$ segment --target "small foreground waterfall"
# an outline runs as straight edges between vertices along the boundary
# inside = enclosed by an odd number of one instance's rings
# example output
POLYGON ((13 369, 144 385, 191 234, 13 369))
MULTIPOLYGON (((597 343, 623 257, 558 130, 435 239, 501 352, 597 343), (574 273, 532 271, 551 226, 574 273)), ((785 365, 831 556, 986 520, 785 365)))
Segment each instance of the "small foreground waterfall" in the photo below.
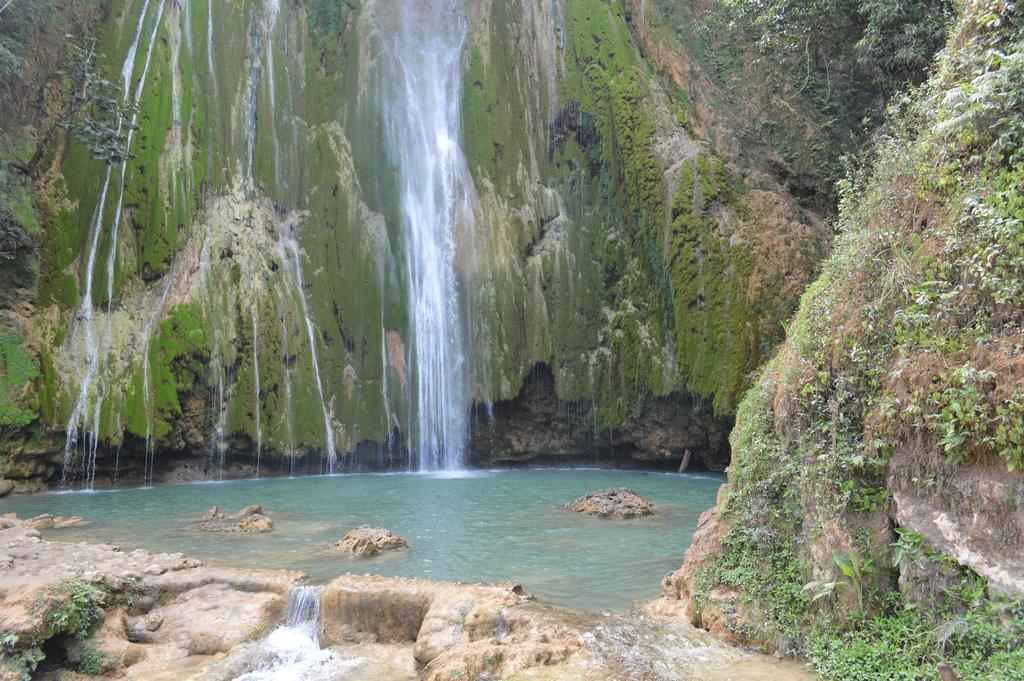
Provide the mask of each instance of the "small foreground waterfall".
POLYGON ((406 261, 409 307, 412 335, 410 344, 415 443, 420 471, 457 470, 463 468, 468 426, 468 396, 467 362, 455 264, 458 227, 472 223, 472 182, 460 142, 461 129, 460 108, 462 93, 461 54, 468 29, 461 0, 419 0, 411 3, 397 3, 396 31, 387 42, 388 65, 393 83, 384 103, 390 151, 399 171, 400 203, 406 261))
POLYGON ((340 658, 329 650, 322 649, 319 642, 320 608, 323 586, 297 586, 292 588, 289 594, 285 623, 272 632, 256 646, 250 658, 250 671, 236 677, 236 681, 304 681, 312 679, 341 679, 353 667, 358 665, 358 660, 340 658))

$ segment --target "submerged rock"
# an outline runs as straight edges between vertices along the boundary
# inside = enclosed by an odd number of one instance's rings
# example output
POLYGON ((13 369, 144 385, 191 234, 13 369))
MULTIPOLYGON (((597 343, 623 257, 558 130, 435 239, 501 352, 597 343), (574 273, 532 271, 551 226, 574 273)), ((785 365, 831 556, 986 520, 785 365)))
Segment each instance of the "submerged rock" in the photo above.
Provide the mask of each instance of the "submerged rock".
POLYGON ((409 547, 406 540, 383 528, 376 528, 368 525, 364 525, 350 531, 339 541, 333 544, 332 548, 357 556, 369 557, 384 551, 396 550, 409 547))
POLYGON ((653 505, 629 488, 612 488, 592 492, 560 508, 580 513, 605 518, 631 518, 648 516, 653 514, 653 505))
POLYGON ((218 507, 214 506, 205 513, 202 519, 192 524, 193 529, 210 532, 239 533, 268 533, 273 531, 273 521, 263 513, 262 507, 256 503, 243 508, 235 516, 229 516, 219 511, 218 507))
POLYGON ((56 516, 46 513, 24 521, 25 525, 36 530, 61 529, 87 523, 81 516, 72 516, 68 517, 60 516, 56 516))

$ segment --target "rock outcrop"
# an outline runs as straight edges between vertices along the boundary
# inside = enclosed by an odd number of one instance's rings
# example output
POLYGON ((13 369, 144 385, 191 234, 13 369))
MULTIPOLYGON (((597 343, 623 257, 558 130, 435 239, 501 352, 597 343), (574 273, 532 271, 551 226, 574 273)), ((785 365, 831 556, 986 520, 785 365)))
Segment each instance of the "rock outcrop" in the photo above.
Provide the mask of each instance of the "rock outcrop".
POLYGON ((332 549, 360 557, 370 557, 385 552, 408 548, 408 544, 405 539, 394 534, 390 530, 364 525, 350 531, 340 540, 332 545, 332 549))
POLYGON ((153 554, 140 550, 125 552, 115 545, 53 542, 40 540, 39 531, 8 515, 0 532, 0 546, 6 555, 0 559, 0 588, 4 592, 0 613, 5 633, 15 643, 7 643, 2 655, 15 657, 48 644, 47 655, 63 654, 74 667, 86 647, 97 652, 93 656, 105 660, 103 672, 92 676, 136 679, 185 678, 211 659, 269 631, 282 618, 287 593, 300 574, 295 572, 249 570, 208 567, 181 554, 153 554), (96 629, 86 642, 78 639, 78 630, 63 630, 61 626, 94 620, 96 629), (74 617, 85 620, 66 620, 68 607, 74 607, 74 617))
POLYGON ((191 528, 207 532, 242 533, 258 534, 273 532, 273 522, 269 516, 265 515, 261 506, 257 504, 253 504, 241 509, 237 514, 230 516, 219 511, 218 507, 214 506, 205 513, 202 519, 193 523, 191 528))
POLYGON ((620 466, 644 466, 676 470, 689 450, 693 456, 694 464, 715 471, 723 471, 729 460, 727 437, 731 419, 715 416, 707 403, 679 394, 644 401, 630 410, 621 424, 615 428, 604 430, 597 425, 597 406, 590 400, 563 402, 558 397, 553 374, 547 365, 538 365, 530 372, 517 398, 496 402, 490 415, 479 413, 472 423, 470 446, 472 460, 482 467, 536 463, 620 466))
POLYGON ((1024 148, 1024 112, 1013 103, 1022 97, 1021 80, 990 55, 1024 53, 1024 7, 974 0, 957 6, 961 12, 927 83, 893 115, 856 190, 846 196, 838 222, 844 229, 820 279, 807 290, 784 343, 738 409, 727 492, 703 521, 680 573, 666 580, 668 596, 686 601, 685 616, 700 626, 789 654, 805 655, 836 676, 888 679, 912 667, 920 677, 1011 678, 1024 666, 1024 359, 1022 340, 1024 261, 1020 150, 1024 148), (935 636, 928 633, 962 626, 986 636, 935 636), (969 118, 980 110, 992 112, 981 128, 969 118))
POLYGON ((603 518, 616 518, 620 519, 645 517, 654 514, 654 506, 631 489, 625 488, 610 488, 590 493, 562 507, 565 510, 603 518))

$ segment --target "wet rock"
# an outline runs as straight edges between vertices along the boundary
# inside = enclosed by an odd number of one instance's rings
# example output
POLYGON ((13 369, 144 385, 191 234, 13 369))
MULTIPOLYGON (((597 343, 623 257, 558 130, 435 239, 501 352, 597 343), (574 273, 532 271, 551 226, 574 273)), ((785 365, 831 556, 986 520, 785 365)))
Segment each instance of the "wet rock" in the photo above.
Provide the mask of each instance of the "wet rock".
POLYGON ((226 514, 220 513, 218 506, 213 506, 204 514, 203 518, 209 520, 222 519, 226 517, 226 514))
POLYGON ((251 504, 240 510, 238 514, 241 517, 248 517, 256 515, 264 515, 263 510, 261 505, 257 504, 251 504))
POLYGON ((263 513, 262 507, 258 504, 253 504, 243 508, 235 516, 229 516, 219 511, 218 507, 214 506, 205 513, 202 519, 192 524, 193 529, 210 532, 259 534, 273 532, 273 521, 263 513))
POLYGON ((65 517, 63 516, 53 516, 52 514, 46 513, 24 521, 25 526, 38 530, 61 529, 82 524, 86 522, 82 517, 76 516, 65 517))
POLYGON ((400 549, 409 547, 406 540, 383 528, 377 528, 366 525, 350 530, 340 541, 332 545, 332 548, 361 557, 370 557, 382 552, 400 549))
POLYGON ((9 480, 0 478, 0 498, 6 497, 14 491, 15 487, 14 481, 9 480))
POLYGON ((729 461, 728 434, 732 427, 728 420, 715 417, 709 405, 684 395, 675 394, 642 402, 627 415, 623 423, 612 430, 595 432, 593 407, 578 405, 578 409, 563 409, 559 400, 551 367, 542 364, 534 367, 525 380, 519 395, 511 400, 495 402, 492 417, 472 420, 470 436, 470 457, 474 464, 483 467, 539 462, 555 464, 593 462, 596 447, 603 463, 614 465, 641 465, 676 470, 686 451, 691 450, 693 464, 713 470, 724 470, 729 461))
POLYGON ((236 525, 237 531, 247 533, 267 533, 273 531, 273 521, 268 517, 259 513, 243 517, 236 525))
POLYGON ((561 508, 602 518, 632 518, 649 516, 653 514, 653 505, 628 488, 611 488, 590 493, 561 508))

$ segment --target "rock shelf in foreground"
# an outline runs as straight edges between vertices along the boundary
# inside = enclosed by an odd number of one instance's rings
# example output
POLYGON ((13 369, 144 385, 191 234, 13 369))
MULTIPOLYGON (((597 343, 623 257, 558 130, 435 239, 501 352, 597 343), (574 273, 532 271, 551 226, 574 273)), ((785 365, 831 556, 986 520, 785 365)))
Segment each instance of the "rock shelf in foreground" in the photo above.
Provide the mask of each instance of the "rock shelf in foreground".
MULTIPOLYGON (((349 681, 444 681, 467 678, 603 681, 610 679, 745 681, 770 678, 780 681, 810 681, 813 677, 797 663, 776 660, 732 648, 683 621, 669 598, 641 613, 588 613, 545 605, 524 594, 519 584, 487 585, 344 574, 323 587, 318 631, 320 644, 346 666, 349 681)), ((26 652, 47 650, 47 674, 83 668, 85 650, 102 666, 90 679, 227 681, 262 668, 269 633, 283 623, 288 595, 304 576, 295 571, 239 569, 208 566, 179 553, 154 554, 141 550, 126 552, 114 545, 45 541, 37 529, 6 515, 0 525, 0 590, 5 595, 0 605, 5 660, 23 659, 26 652), (82 639, 50 628, 77 593, 93 593, 95 625, 82 639)), ((21 679, 21 672, 0 664, 0 681, 21 679)))

